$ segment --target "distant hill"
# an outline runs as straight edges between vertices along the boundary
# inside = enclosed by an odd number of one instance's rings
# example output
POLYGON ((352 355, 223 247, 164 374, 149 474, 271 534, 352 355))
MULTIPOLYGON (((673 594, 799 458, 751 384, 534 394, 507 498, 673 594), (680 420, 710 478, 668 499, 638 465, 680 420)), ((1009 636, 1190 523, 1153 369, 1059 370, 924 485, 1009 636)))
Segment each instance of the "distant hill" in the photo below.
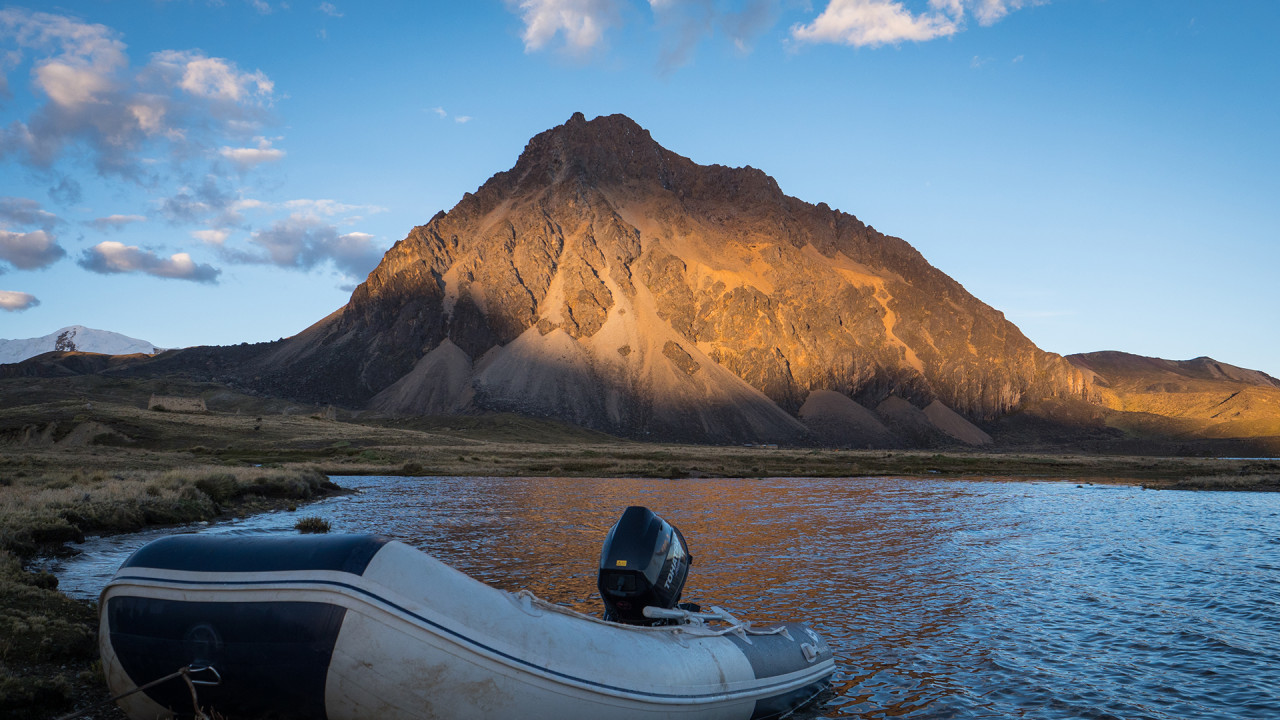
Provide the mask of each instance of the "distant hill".
POLYGON ((49 352, 82 352, 112 355, 145 354, 156 354, 162 350, 151 343, 117 333, 76 325, 62 328, 46 336, 26 339, 0 339, 0 364, 16 363, 49 352))
POLYGON ((1184 361, 1174 361, 1111 351, 1067 356, 1071 363, 1092 374, 1093 398, 1096 403, 1127 415, 1113 419, 1111 425, 1136 433, 1210 439, 1280 437, 1280 380, 1262 372, 1237 367, 1205 357, 1184 361))

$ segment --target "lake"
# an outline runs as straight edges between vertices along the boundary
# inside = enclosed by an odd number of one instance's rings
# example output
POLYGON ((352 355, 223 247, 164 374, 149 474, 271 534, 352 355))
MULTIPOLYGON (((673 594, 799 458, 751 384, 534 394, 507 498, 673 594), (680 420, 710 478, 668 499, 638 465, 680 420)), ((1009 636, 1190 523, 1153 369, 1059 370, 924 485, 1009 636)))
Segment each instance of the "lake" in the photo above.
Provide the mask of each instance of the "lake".
MULTIPOLYGON (((646 505, 683 530, 694 558, 683 600, 719 605, 753 621, 803 619, 827 637, 839 662, 832 695, 808 717, 853 718, 1236 719, 1280 718, 1280 494, 1147 491, 1130 486, 930 479, 630 479, 337 477, 334 481, 359 493, 302 508, 209 526, 201 531, 221 533, 290 532, 299 516, 320 516, 332 522, 334 532, 376 532, 407 542, 494 586, 525 590, 585 612, 601 611, 594 583, 603 536, 627 505, 646 505)), ((88 540, 77 557, 47 562, 69 594, 94 597, 131 550, 174 529, 88 540)))

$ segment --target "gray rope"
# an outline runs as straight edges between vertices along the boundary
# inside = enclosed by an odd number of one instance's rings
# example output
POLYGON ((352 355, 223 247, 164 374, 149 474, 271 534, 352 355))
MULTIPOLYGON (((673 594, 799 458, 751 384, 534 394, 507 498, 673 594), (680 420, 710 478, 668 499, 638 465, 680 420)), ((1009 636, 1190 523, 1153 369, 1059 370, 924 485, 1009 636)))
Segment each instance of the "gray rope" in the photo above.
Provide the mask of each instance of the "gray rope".
POLYGON ((191 670, 190 666, 184 666, 177 671, 121 694, 74 712, 56 718, 56 720, 72 720, 102 707, 180 676, 184 678, 191 693, 195 713, 197 718, 207 720, 207 717, 199 707, 193 682, 190 676, 191 670))

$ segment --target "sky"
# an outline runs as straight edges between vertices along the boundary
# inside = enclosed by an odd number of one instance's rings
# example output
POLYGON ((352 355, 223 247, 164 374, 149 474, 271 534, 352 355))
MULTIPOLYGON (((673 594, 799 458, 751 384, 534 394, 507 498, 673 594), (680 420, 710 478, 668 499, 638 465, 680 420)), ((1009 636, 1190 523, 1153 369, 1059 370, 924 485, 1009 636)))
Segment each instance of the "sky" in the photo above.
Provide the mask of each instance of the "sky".
POLYGON ((627 113, 665 146, 700 163, 761 167, 791 196, 831 205, 913 245, 932 263, 1016 323, 1041 349, 1064 354, 1112 349, 1178 360, 1201 356, 1280 375, 1280 2, 1269 0, 537 0, 485 1, 76 0, 0 6, 0 338, 36 338, 73 323, 118 332, 164 347, 265 341, 293 335, 340 307, 392 244, 514 162, 530 137, 571 117, 627 113))

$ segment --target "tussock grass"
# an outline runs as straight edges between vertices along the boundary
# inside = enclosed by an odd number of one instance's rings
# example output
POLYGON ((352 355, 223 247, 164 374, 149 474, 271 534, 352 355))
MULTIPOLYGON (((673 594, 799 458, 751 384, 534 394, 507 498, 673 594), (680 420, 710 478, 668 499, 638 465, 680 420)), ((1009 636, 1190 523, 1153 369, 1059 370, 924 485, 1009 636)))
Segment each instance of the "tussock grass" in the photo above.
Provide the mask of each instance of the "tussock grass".
POLYGON ((295 529, 302 533, 307 534, 313 533, 318 534, 329 533, 332 524, 320 517, 311 516, 300 519, 295 525, 295 529))

